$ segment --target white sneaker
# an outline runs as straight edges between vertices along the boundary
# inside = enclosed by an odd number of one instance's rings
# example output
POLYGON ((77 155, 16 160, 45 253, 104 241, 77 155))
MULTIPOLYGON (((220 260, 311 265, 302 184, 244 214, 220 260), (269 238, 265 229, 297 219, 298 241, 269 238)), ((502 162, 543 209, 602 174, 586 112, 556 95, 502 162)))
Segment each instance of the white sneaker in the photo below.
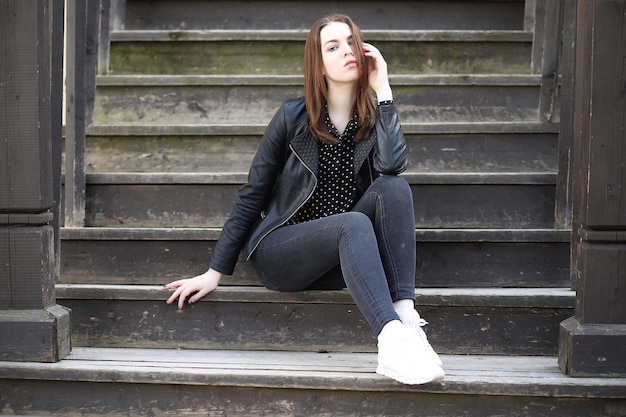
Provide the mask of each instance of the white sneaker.
POLYGON ((421 341, 418 348, 423 352, 424 355, 429 355, 435 363, 441 366, 443 365, 441 360, 428 341, 426 334, 422 328, 427 324, 427 321, 420 317, 419 313, 414 309, 400 309, 396 311, 399 316, 402 323, 415 329, 420 337, 421 341))
POLYGON ((378 337, 378 366, 376 372, 405 384, 423 384, 440 380, 444 378, 445 374, 442 368, 432 360, 432 355, 424 355, 424 350, 418 347, 423 343, 421 337, 414 328, 404 325, 399 325, 388 329, 378 337))

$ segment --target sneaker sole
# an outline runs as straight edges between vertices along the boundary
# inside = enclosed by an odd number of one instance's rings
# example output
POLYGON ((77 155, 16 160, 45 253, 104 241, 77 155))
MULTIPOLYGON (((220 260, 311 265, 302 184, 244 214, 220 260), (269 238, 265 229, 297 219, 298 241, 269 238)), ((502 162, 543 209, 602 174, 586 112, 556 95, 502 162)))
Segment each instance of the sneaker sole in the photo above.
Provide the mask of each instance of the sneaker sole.
POLYGON ((377 368, 376 373, 393 379, 401 383, 409 385, 417 385, 440 381, 444 379, 445 373, 442 368, 430 375, 425 375, 420 378, 410 378, 400 374, 393 370, 384 367, 379 365, 377 368))

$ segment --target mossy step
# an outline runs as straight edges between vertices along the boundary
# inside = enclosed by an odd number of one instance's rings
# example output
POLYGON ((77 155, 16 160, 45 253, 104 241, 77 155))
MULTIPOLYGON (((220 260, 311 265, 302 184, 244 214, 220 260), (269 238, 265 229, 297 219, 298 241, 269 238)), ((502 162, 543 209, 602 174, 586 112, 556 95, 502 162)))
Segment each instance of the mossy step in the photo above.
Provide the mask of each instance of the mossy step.
MULTIPOLYGON (((247 172, 260 142, 264 126, 254 130, 244 126, 240 129, 224 129, 220 126, 197 126, 205 129, 191 129, 187 126, 160 126, 148 125, 144 131, 138 126, 113 125, 109 126, 94 126, 86 140, 86 152, 85 163, 87 172, 226 172, 247 172)), ((470 125, 465 132, 446 133, 445 129, 413 133, 410 125, 402 124, 407 146, 408 172, 463 172, 467 173, 490 172, 522 172, 551 173, 556 172, 558 133, 521 128, 518 132, 507 132, 504 123, 498 131, 482 133, 470 125)))
MULTIPOLYGON (((94 112, 94 124, 138 123, 169 124, 207 124, 268 123, 283 101, 303 95, 302 76, 249 76, 245 77, 209 76, 155 76, 151 77, 131 76, 109 77, 98 78, 98 84, 94 112)), ((525 75, 498 76, 440 75, 436 76, 397 76, 391 79, 397 109, 403 123, 434 122, 538 122, 538 109, 540 85, 540 77, 525 75)))
MULTIPOLYGON (((563 287, 570 285, 569 266, 570 230, 537 229, 416 229, 417 255, 416 283, 420 287, 563 287)), ((208 268, 208 261, 222 228, 109 228, 87 227, 83 228, 62 228, 61 282, 77 284, 139 284, 156 285, 202 273, 208 268)), ((233 275, 224 277, 223 285, 260 286, 259 282, 248 263, 240 260, 233 275)))
MULTIPOLYGON (((302 73, 302 58, 304 44, 308 31, 304 30, 135 30, 115 31, 110 34, 113 50, 112 73, 179 74, 230 74, 263 73, 286 74, 302 73), (167 57, 185 57, 184 61, 173 64, 167 57), (161 68, 146 64, 158 62, 166 65, 161 68), (143 65, 133 66, 141 61, 143 65)), ((396 73, 458 73, 492 73, 528 73, 530 69, 530 57, 533 32, 518 31, 366 30, 364 35, 368 42, 373 43, 383 51, 387 61, 396 73)))
MULTIPOLYGON (((199 302, 181 309, 164 303, 171 293, 158 286, 114 285, 59 285, 56 290, 58 303, 72 309, 73 346, 193 348, 264 350, 370 352, 376 349, 375 337, 346 290, 281 293, 258 287, 232 287, 222 286, 199 302)), ((450 289, 416 289, 416 308, 430 324, 426 328, 431 343, 441 353, 457 353, 476 354, 484 353, 556 355, 559 322, 573 315, 575 295, 570 289, 522 288, 500 289, 496 288, 450 289)))

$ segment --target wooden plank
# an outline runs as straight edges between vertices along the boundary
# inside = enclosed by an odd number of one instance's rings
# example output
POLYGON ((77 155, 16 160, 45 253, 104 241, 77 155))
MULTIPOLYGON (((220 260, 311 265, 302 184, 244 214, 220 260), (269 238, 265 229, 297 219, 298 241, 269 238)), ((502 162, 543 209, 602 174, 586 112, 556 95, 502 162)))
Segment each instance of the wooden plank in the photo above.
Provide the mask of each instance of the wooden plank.
POLYGON ((545 121, 557 122, 559 119, 559 101, 560 97, 559 86, 559 67, 561 56, 562 34, 563 0, 546 0, 546 12, 544 33, 540 71, 542 75, 542 81, 539 105, 539 116, 540 120, 545 121))
MULTIPOLYGON (((74 346, 217 348, 322 351, 373 351, 375 344, 370 329, 346 291, 309 291, 292 294, 283 294, 260 288, 221 288, 198 303, 180 310, 164 302, 170 294, 157 287, 59 286, 58 299, 72 309, 74 346)), ((461 353, 555 354, 559 323, 573 313, 573 292, 554 290, 547 291, 515 289, 505 290, 486 289, 449 291, 416 289, 418 310, 431 325, 426 328, 432 344, 442 352, 461 353)))
MULTIPOLYGON (((234 183, 222 184, 187 183, 183 184, 91 184, 87 189, 86 226, 98 227, 221 227, 228 218, 236 197, 239 185, 234 183)), ((413 193, 417 228, 550 228, 554 226, 554 185, 542 183, 537 184, 517 183, 512 184, 501 181, 497 184, 489 183, 468 184, 462 182, 425 184, 415 183, 411 185, 413 193)))
POLYGON ((544 42, 546 35, 546 18, 547 20, 546 9, 547 5, 545 1, 534 1, 535 10, 534 11, 534 24, 533 41, 531 61, 531 71, 536 74, 541 72, 542 59, 544 42))
MULTIPOLYGON (((261 136, 232 135, 168 135, 164 131, 164 135, 118 136, 87 136, 86 159, 87 176, 91 172, 200 172, 248 172, 261 136)), ((555 173, 557 167, 557 133, 511 133, 409 134, 405 132, 404 136, 407 143, 408 172, 467 172, 555 173)))
MULTIPOLYGON (((171 124, 165 123, 157 125, 149 125, 138 123, 131 123, 122 125, 104 124, 91 125, 88 130, 89 135, 114 136, 126 135, 131 136, 176 135, 183 136, 206 135, 210 136, 217 135, 249 135, 262 136, 267 124, 261 123, 244 123, 232 124, 206 123, 201 125, 195 124, 171 124)), ((558 125, 534 122, 478 122, 473 121, 464 123, 453 123, 421 122, 417 123, 403 122, 402 126, 404 134, 479 134, 516 133, 529 134, 534 133, 557 134, 559 130, 558 125)))
MULTIPOLYGON (((164 32, 153 40, 142 40, 152 34, 137 35, 124 33, 124 40, 116 32, 115 41, 111 44, 110 73, 125 74, 228 74, 237 75, 257 73, 291 75, 302 73, 303 31, 268 33, 258 37, 257 32, 238 34, 220 32, 164 32), (143 39, 130 41, 131 36, 143 39), (171 35, 167 42, 162 38, 171 35), (192 40, 186 41, 188 35, 192 40), (279 56, 274 52, 280 50, 279 56)), ((411 74, 415 73, 446 74, 528 74, 531 45, 525 32, 512 36, 502 33, 486 36, 479 34, 462 32, 458 34, 442 35, 425 32, 401 32, 399 36, 391 32, 371 41, 382 50, 394 74, 411 74), (411 37, 417 38, 410 42, 411 37), (460 39, 465 36, 469 39, 460 39)))
POLYGON ((198 1, 179 1, 174 8, 169 1, 158 1, 148 6, 145 2, 128 1, 126 12, 126 29, 200 28, 233 29, 249 28, 262 29, 287 28, 309 28, 315 19, 333 12, 341 12, 350 15, 361 28, 368 29, 405 29, 422 28, 443 30, 447 29, 486 30, 511 29, 522 30, 524 22, 524 1, 487 1, 453 2, 446 1, 416 2, 392 1, 386 3, 386 7, 381 9, 376 1, 364 1, 360 2, 346 1, 335 4, 311 1, 296 3, 289 1, 273 1, 260 4, 254 1, 213 1, 209 3, 198 1))
POLYGON ((86 2, 77 0, 69 0, 67 4, 66 57, 66 92, 67 98, 65 164, 65 225, 80 227, 85 225, 85 177, 84 173, 86 106, 84 90, 85 82, 85 73, 84 62, 86 47, 85 42, 86 2))
POLYGON ((52 207, 53 219, 51 223, 54 229, 54 269, 55 283, 60 279, 60 247, 61 243, 60 230, 61 219, 63 215, 61 211, 62 191, 62 177, 63 129, 63 120, 64 108, 63 104, 64 88, 64 24, 65 2, 52 2, 51 10, 52 18, 51 76, 51 117, 52 123, 51 127, 52 147, 52 182, 54 203, 52 207))
MULTIPOLYGON (((244 29, 185 29, 163 30, 114 30, 111 34, 111 40, 115 42, 135 42, 139 41, 158 42, 169 42, 228 41, 257 41, 261 40, 274 41, 306 41, 309 29, 262 29, 256 30, 248 27, 244 29)), ((531 42, 533 37, 531 30, 430 30, 417 28, 397 30, 389 29, 362 29, 363 36, 371 42, 377 43, 383 41, 402 41, 419 42, 423 41, 434 42, 438 41, 483 42, 531 42)))
MULTIPOLYGON (((502 307, 522 307, 526 306, 572 308, 575 295, 573 291, 561 288, 546 289, 542 288, 448 288, 417 288, 415 292, 419 306, 479 306, 502 307)), ((280 303, 341 304, 354 305, 354 301, 347 290, 317 291, 304 291, 292 293, 277 292, 258 287, 221 286, 199 302, 280 303)), ((170 294, 160 286, 132 285, 57 284, 56 291, 60 299, 109 300, 146 300, 161 301, 170 294)))
POLYGON ((51 42, 48 11, 31 1, 4 1, 2 5, 2 17, 1 24, 3 60, 0 69, 3 75, 3 80, 0 84, 0 116, 2 129, 0 129, 0 158, 3 162, 0 166, 0 210, 7 212, 42 212, 52 207, 53 203, 52 188, 51 146, 50 87, 50 60, 46 53, 50 53, 49 46, 51 42), (41 32, 35 29, 41 24, 41 32))
POLYGON ((563 372, 576 376, 593 375, 626 375, 626 360, 623 353, 626 337, 626 297, 620 289, 625 285, 626 247, 619 238, 626 225, 624 205, 626 198, 626 170, 624 164, 626 153, 626 98, 623 93, 626 77, 626 1, 586 1, 578 2, 576 81, 574 163, 574 228, 578 230, 575 236, 573 269, 577 274, 577 314, 563 322, 560 329, 559 365, 563 372), (595 238, 615 232, 612 239, 598 243, 595 238), (579 239, 587 237, 595 240, 587 241, 579 239), (590 229, 590 233, 580 232, 584 229, 590 229))
POLYGON ((587 52, 592 55, 593 64, 590 82, 590 98, 594 115, 590 116, 589 194, 585 224, 592 228, 613 228, 622 229, 626 227, 626 169, 623 164, 626 159, 626 95, 624 89, 626 78, 626 5, 622 0, 611 2, 596 2, 594 9, 595 26, 602 25, 605 29, 595 31, 593 37, 593 49, 587 52))
MULTIPOLYGON (((423 390, 402 391, 398 390, 379 391, 290 389, 290 384, 280 385, 281 377, 272 388, 254 388, 246 387, 168 384, 143 384, 58 381, 53 383, 37 380, 5 381, 0 379, 0 390, 11 392, 11 409, 15 412, 46 415, 54 414, 70 417, 88 416, 93 417, 100 415, 134 417, 156 415, 170 417, 186 414, 207 416, 254 417, 272 416, 277 417, 309 416, 334 417, 352 417, 356 415, 409 417, 415 416, 416 412, 433 417, 450 417, 450 410, 465 415, 540 417, 613 417, 624 413, 623 399, 617 399, 573 397, 537 397, 533 396, 495 395, 450 394, 423 390), (32 392, 40 393, 33 397, 32 392)), ((346 378, 346 384, 351 387, 358 378, 346 378)))
POLYGON ((82 129, 83 136, 86 126, 92 123, 94 116, 93 114, 96 91, 96 75, 98 72, 98 61, 101 37, 101 22, 103 10, 102 0, 87 0, 85 3, 85 12, 86 21, 84 27, 84 42, 85 46, 83 59, 84 83, 82 90, 84 97, 85 111, 84 109, 85 125, 82 129))
POLYGON ((625 399, 626 381, 622 378, 569 378, 559 373, 555 357, 441 355, 447 372, 445 382, 416 386, 404 386, 374 373, 376 354, 332 353, 217 351, 175 351, 164 349, 116 349, 76 348, 67 359, 57 364, 2 363, 3 378, 46 379, 61 381, 124 382, 128 383, 210 385, 214 386, 269 387, 282 386, 301 389, 349 390, 362 390, 370 392, 432 392, 482 395, 531 395, 537 397, 592 397, 625 399))
MULTIPOLYGON (((557 185, 555 207, 555 224, 557 228, 571 228, 572 222, 572 153, 574 133, 574 109, 575 87, 576 39, 577 6, 575 2, 563 2, 563 41, 561 65, 561 74, 560 129, 558 137, 557 185)), ((572 279, 572 289, 575 283, 572 279)))
POLYGON ((98 40, 97 75, 104 75, 108 74, 109 67, 110 47, 110 36, 112 23, 114 19, 113 15, 115 6, 111 4, 116 2, 114 0, 100 0, 101 2, 100 23, 98 40))
MULTIPOLYGON (((418 286, 427 287, 494 287, 563 287, 569 284, 569 231, 518 229, 485 230, 481 229, 421 229, 416 232, 418 260, 416 280, 418 286)), ((216 241, 221 232, 221 228, 121 228, 83 228, 63 229, 62 283, 137 284, 162 285, 174 279, 191 276, 204 272, 216 241)), ((223 285, 260 285, 250 265, 240 261, 233 276, 224 277, 223 285)))

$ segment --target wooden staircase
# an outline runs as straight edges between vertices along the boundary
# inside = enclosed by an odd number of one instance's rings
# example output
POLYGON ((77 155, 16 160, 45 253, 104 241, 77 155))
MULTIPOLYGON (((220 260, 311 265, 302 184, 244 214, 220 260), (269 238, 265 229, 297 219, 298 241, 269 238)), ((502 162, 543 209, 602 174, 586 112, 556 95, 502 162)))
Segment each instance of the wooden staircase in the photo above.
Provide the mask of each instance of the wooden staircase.
POLYGON ((533 9, 521 1, 412 2, 222 1, 126 1, 120 26, 112 28, 108 73, 98 77, 93 122, 87 129, 86 227, 62 229, 61 281, 56 287, 58 303, 71 308, 73 354, 57 364, 4 363, 0 369, 0 415, 105 416, 617 416, 626 415, 626 380, 617 378, 568 378, 557 367, 559 323, 574 314, 574 293, 570 290, 569 263, 570 230, 559 228, 555 219, 559 125, 541 117, 542 78, 532 68, 534 34, 527 21, 533 9), (250 268, 242 261, 216 292, 181 310, 165 304, 164 283, 203 272, 266 125, 282 101, 302 94, 302 58, 305 35, 315 18, 334 11, 346 12, 363 28, 367 40, 380 48, 389 64, 392 86, 408 146, 409 166, 406 175, 415 196, 417 253, 417 308, 426 319, 429 341, 442 356, 447 375, 443 383, 406 387, 375 374, 376 341, 347 291, 313 291, 291 294, 272 292, 260 286, 250 268))

